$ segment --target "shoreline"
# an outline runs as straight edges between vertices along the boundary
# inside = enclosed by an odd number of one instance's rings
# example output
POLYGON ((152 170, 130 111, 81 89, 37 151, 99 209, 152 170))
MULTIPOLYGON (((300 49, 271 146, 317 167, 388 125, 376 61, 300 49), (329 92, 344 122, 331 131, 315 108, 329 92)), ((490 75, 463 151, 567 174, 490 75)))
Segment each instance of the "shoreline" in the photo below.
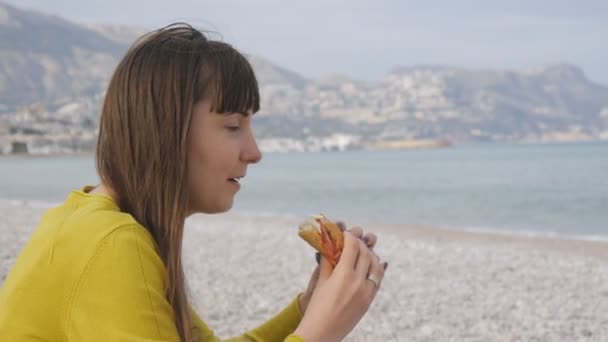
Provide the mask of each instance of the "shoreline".
MULTIPOLYGON (((532 247, 560 253, 565 253, 577 256, 597 258, 608 263, 608 236, 602 236, 600 240, 586 239, 581 236, 563 235, 557 235, 553 233, 534 232, 533 235, 501 230, 491 231, 477 231, 460 228, 447 228, 433 225, 413 224, 395 224, 374 223, 361 225, 365 231, 369 230, 377 235, 381 241, 383 235, 396 237, 405 240, 419 240, 441 242, 476 244, 493 244, 506 247, 532 247)), ((286 225, 290 224, 296 232, 298 224, 307 218, 298 219, 290 215, 282 217, 267 215, 259 215, 248 213, 231 212, 223 215, 225 219, 234 218, 238 220, 255 220, 260 223, 269 222, 284 221, 286 225)))
POLYGON ((12 153, 6 154, 0 154, 0 160, 5 159, 33 159, 54 158, 61 157, 59 158, 68 157, 81 157, 86 156, 95 157, 95 151, 81 151, 83 152, 66 153, 68 152, 60 153, 50 153, 44 154, 46 153, 34 154, 25 153, 11 154, 12 153))
MULTIPOLYGON (((469 243, 494 243, 507 246, 536 246, 555 251, 571 253, 580 256, 592 256, 608 262, 608 235, 577 235, 535 231, 526 232, 512 231, 498 229, 494 230, 488 229, 480 230, 457 227, 445 227, 429 224, 389 223, 364 221, 366 222, 352 222, 351 225, 362 225, 365 230, 370 230, 378 235, 392 235, 402 239, 446 241, 469 243)), ((231 211, 223 214, 213 215, 196 214, 186 221, 196 221, 203 217, 211 219, 226 220, 231 219, 271 223, 282 222, 297 229, 297 225, 306 218, 291 214, 260 213, 252 212, 231 211)), ((27 209, 44 211, 50 208, 61 204, 63 200, 52 202, 37 200, 12 199, 0 198, 0 211, 9 207, 19 207, 27 209)))
POLYGON ((533 235, 518 234, 517 232, 497 231, 474 231, 463 229, 449 228, 445 228, 433 226, 413 225, 381 225, 379 231, 395 234, 405 239, 420 239, 440 241, 449 241, 455 243, 480 244, 492 244, 507 247, 530 248, 540 249, 577 256, 586 257, 593 257, 608 263, 608 240, 594 240, 584 239, 578 236, 560 235, 537 233, 533 235))
MULTIPOLYGON (((334 150, 330 149, 326 150, 310 151, 291 150, 279 151, 261 151, 264 153, 331 153, 342 152, 365 151, 404 151, 450 149, 469 146, 494 144, 499 145, 507 144, 527 146, 556 146, 576 144, 608 144, 608 139, 579 140, 565 141, 528 141, 524 140, 508 141, 465 141, 457 142, 438 139, 431 139, 427 140, 422 139, 418 140, 390 141, 381 141, 375 144, 370 144, 360 148, 349 148, 342 150, 334 150)), ((95 150, 87 151, 51 153, 19 153, 15 154, 9 153, 0 153, 0 160, 5 159, 66 157, 95 156, 95 150)))

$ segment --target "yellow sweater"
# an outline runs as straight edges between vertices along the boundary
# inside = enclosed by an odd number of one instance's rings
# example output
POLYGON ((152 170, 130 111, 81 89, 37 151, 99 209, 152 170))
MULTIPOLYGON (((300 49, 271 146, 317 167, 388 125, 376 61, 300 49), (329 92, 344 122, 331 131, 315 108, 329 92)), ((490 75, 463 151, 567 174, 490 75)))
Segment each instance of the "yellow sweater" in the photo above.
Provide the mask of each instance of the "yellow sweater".
MULTIPOLYGON (((151 234, 128 214, 121 212, 115 202, 108 196, 87 194, 86 189, 73 191, 62 205, 45 213, 40 224, 20 255, 0 290, 0 341, 178 341, 179 337, 175 326, 173 311, 164 294, 166 270, 151 234)), ((261 326, 230 341, 303 341, 292 334, 302 317, 297 298, 281 312, 261 326)), ((220 341, 196 313, 192 311, 193 320, 203 333, 205 341, 220 341)))

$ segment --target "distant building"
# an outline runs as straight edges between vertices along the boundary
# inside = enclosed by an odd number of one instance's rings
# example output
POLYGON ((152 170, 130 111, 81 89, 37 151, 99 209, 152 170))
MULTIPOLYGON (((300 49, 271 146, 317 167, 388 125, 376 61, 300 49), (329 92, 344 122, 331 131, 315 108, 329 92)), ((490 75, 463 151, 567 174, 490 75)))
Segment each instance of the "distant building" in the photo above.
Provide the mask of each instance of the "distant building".
POLYGON ((17 141, 13 141, 11 145, 12 146, 11 151, 12 154, 28 154, 28 146, 26 142, 17 141))

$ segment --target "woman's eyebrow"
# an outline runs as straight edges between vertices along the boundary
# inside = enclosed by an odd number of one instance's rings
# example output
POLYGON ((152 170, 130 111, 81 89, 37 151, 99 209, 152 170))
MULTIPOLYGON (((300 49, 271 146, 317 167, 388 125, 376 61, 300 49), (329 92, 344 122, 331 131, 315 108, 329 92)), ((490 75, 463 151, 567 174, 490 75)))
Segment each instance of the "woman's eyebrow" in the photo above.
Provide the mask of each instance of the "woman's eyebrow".
POLYGON ((221 113, 223 114, 219 116, 224 118, 227 119, 228 119, 236 117, 237 115, 241 117, 248 117, 249 115, 248 113, 238 111, 240 112, 221 113))

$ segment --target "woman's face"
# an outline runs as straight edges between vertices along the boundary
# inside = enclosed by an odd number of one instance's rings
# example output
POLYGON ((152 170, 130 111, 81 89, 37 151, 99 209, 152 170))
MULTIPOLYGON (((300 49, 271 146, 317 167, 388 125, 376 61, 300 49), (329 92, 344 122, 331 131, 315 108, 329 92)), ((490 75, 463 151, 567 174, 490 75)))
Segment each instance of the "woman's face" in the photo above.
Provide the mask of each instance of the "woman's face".
POLYGON ((188 155, 189 160, 188 181, 190 195, 189 214, 198 213, 218 213, 227 211, 232 207, 234 198, 240 187, 238 179, 245 177, 248 165, 260 161, 261 155, 252 132, 251 122, 253 114, 251 112, 222 114, 210 112, 210 102, 205 100, 195 105, 191 124, 189 130, 188 155))

